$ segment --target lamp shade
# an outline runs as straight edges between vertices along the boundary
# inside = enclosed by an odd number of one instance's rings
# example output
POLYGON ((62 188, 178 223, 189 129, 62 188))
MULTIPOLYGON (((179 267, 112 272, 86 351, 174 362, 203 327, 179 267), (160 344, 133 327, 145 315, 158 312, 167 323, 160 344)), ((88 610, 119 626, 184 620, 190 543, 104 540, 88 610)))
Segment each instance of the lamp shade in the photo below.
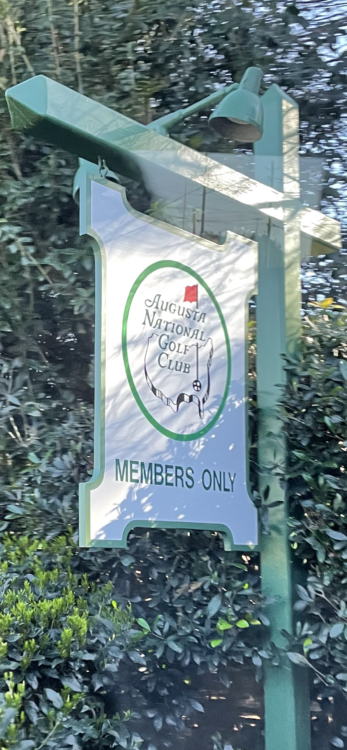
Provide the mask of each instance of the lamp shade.
POLYGON ((261 101, 258 95, 262 75, 260 69, 254 67, 247 70, 237 90, 230 93, 221 101, 211 115, 209 119, 211 126, 220 134, 228 139, 240 142, 253 142, 257 141, 262 137, 263 131, 263 110, 261 101))

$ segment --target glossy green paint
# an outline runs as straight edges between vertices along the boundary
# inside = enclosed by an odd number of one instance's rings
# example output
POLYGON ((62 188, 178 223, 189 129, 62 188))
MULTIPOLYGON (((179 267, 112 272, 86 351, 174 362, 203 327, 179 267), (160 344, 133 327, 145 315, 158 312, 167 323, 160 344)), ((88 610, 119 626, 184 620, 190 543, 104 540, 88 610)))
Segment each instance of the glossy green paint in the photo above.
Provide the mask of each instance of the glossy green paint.
MULTIPOLYGON (((175 175, 179 175, 188 181, 218 193, 266 216, 283 219, 283 192, 244 176, 238 172, 144 126, 44 76, 36 76, 7 90, 6 97, 14 128, 27 129, 34 135, 96 164, 103 158, 110 170, 131 177, 145 185, 154 171, 166 184, 175 175)), ((341 233, 339 223, 317 211, 303 207, 296 197, 300 219, 301 233, 326 244, 325 252, 334 251, 341 247, 341 233)))
POLYGON ((203 99, 183 109, 177 110, 153 121, 147 128, 153 130, 162 135, 167 135, 173 127, 199 111, 219 105, 210 117, 210 123, 219 133, 221 126, 224 131, 230 130, 230 138, 234 138, 234 133, 242 134, 244 142, 249 142, 260 138, 262 134, 263 119, 261 102, 258 96, 262 75, 260 68, 252 67, 247 69, 242 78, 240 84, 235 83, 228 86, 222 87, 203 99), (237 96, 232 97, 228 95, 238 90, 237 96), (230 123, 230 118, 234 118, 234 123, 230 123))
POLYGON ((215 91, 207 97, 183 109, 177 110, 153 121, 145 127, 150 130, 154 130, 161 135, 168 135, 169 131, 176 125, 182 122, 189 117, 206 108, 211 108, 217 104, 228 94, 238 89, 239 85, 237 84, 230 84, 232 85, 223 87, 215 91))
POLYGON ((256 67, 250 67, 245 73, 237 90, 225 96, 210 117, 209 122, 216 131, 225 137, 238 142, 253 142, 257 141, 262 137, 263 131, 263 111, 261 99, 258 95, 262 78, 262 71, 256 67))
MULTIPOLYGON (((79 191, 80 211, 80 234, 89 234, 94 240, 93 244, 95 263, 95 332, 94 355, 94 468, 91 481, 95 487, 102 481, 104 470, 104 432, 105 428, 103 416, 105 409, 105 328, 106 324, 105 305, 105 291, 106 256, 104 246, 90 228, 89 218, 91 201, 89 185, 85 179, 79 179, 78 172, 75 179, 75 188, 79 191)), ((79 545, 87 548, 90 544, 90 483, 80 483, 79 488, 79 545)))
MULTIPOLYGON (((284 223, 269 218, 267 232, 257 237, 259 248, 257 315, 257 384, 260 415, 258 454, 260 469, 260 491, 265 504, 280 501, 280 506, 268 510, 271 536, 264 537, 261 554, 262 587, 265 593, 276 599, 271 606, 271 640, 280 647, 286 643, 281 631, 293 632, 293 585, 291 553, 288 537, 286 492, 273 472, 285 472, 286 450, 281 423, 277 416, 278 401, 280 396, 279 384, 285 384, 283 353, 294 354, 299 351, 301 330, 300 255, 300 219, 296 208, 299 191, 298 122, 297 104, 274 85, 263 98, 265 122, 264 137, 255 147, 256 170, 261 178, 277 185, 284 193, 284 223)), ((288 659, 281 669, 267 665, 265 675, 265 750, 306 750, 310 749, 310 702, 307 670, 296 667, 288 659)))

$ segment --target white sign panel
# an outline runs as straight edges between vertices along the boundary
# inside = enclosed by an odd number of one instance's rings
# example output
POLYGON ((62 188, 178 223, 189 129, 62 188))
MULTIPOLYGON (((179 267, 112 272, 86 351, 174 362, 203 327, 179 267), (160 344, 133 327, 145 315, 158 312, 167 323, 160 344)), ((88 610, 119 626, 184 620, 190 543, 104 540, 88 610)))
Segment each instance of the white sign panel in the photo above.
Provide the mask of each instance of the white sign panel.
POLYGON ((80 487, 80 545, 125 547, 129 530, 138 526, 211 529, 223 532, 227 549, 257 544, 257 513, 247 490, 247 439, 246 352, 248 300, 256 285, 256 244, 229 232, 225 245, 216 245, 135 212, 127 204, 124 191, 111 183, 86 175, 80 191, 82 230, 96 237, 100 249, 96 264, 96 398, 95 471, 91 481, 80 487))

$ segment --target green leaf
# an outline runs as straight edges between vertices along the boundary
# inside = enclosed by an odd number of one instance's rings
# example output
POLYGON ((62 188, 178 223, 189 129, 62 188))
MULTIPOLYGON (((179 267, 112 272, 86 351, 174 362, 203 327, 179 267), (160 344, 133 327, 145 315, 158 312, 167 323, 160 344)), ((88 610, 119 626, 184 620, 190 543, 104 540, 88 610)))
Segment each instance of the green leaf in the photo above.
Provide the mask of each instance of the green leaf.
POLYGON ((128 652, 128 655, 132 662, 139 664, 143 666, 146 665, 146 661, 145 657, 138 652, 139 651, 132 650, 128 652))
POLYGON ((236 626, 240 628, 247 628, 249 627, 249 623, 248 621, 244 619, 241 619, 236 622, 236 626))
POLYGON ((306 638, 303 643, 303 648, 305 656, 309 650, 310 645, 311 646, 313 642, 311 638, 306 638))
POLYGON ((81 746, 77 740, 74 735, 70 734, 66 737, 66 744, 70 745, 72 748, 72 750, 81 750, 81 746))
POLYGON ((135 558, 133 556, 129 555, 125 555, 121 557, 121 562, 124 567, 128 567, 133 563, 135 562, 135 558))
POLYGON ((142 618, 137 618, 136 622, 144 629, 148 631, 152 630, 151 629, 147 621, 142 618))
POLYGON ((36 464, 40 464, 41 462, 40 460, 34 452, 30 452, 28 455, 28 457, 31 463, 36 464))
POLYGON ((183 651, 184 650, 182 646, 178 643, 173 640, 168 640, 167 642, 167 646, 172 650, 177 653, 181 654, 183 651))
POLYGON ((0 728, 1 736, 3 737, 6 731, 8 726, 15 720, 16 716, 16 710, 13 708, 5 708, 7 709, 3 710, 0 716, 0 728))
POLYGON ((26 682, 32 686, 33 690, 37 690, 39 682, 38 684, 38 681, 37 676, 34 674, 27 674, 26 677, 26 682))
POLYGON ((231 623, 226 620, 222 618, 220 618, 217 623, 217 628, 222 631, 225 630, 232 628, 233 626, 231 623))
POLYGON ((73 692, 77 693, 79 692, 83 692, 83 688, 80 682, 73 676, 68 676, 62 678, 63 685, 70 688, 73 692))
POLYGON ((25 707, 25 712, 27 715, 32 724, 36 725, 38 720, 39 714, 39 710, 37 705, 32 701, 28 701, 28 703, 25 707))
POLYGON ((292 663, 297 664, 295 665, 306 666, 310 664, 304 655, 294 652, 287 652, 288 657, 292 663))
POLYGON ((329 633, 331 638, 336 638, 343 633, 344 629, 345 626, 343 622, 341 622, 333 625, 330 629, 330 633, 329 633))
POLYGON ((162 729, 163 723, 163 718, 160 716, 156 716, 156 717, 153 722, 153 724, 157 732, 158 732, 162 729))
POLYGON ((24 510, 26 509, 19 506, 10 504, 11 505, 6 506, 8 511, 9 511, 14 514, 19 515, 25 515, 26 511, 24 510))
POLYGON ((212 618, 218 611, 220 607, 222 602, 222 598, 221 594, 216 594, 210 601, 207 607, 207 617, 212 618))
POLYGON ((329 529, 329 530, 326 531, 327 535, 334 540, 341 541, 347 541, 347 536, 341 532, 329 529))
POLYGON ((325 415, 324 418, 324 422, 328 428, 332 431, 333 431, 333 424, 329 416, 325 415))
POLYGON ((210 641, 210 645, 214 648, 215 648, 222 644, 223 643, 223 639, 219 638, 220 639, 214 639, 210 641))
POLYGON ((304 602, 309 602, 311 601, 311 597, 310 596, 304 587, 300 585, 297 585, 297 590, 299 594, 301 600, 306 601, 304 602))
POLYGON ((104 687, 104 680, 103 675, 99 674, 94 674, 92 677, 92 682, 94 689, 95 692, 99 690, 100 688, 104 687))
POLYGON ((47 699, 52 703, 55 708, 59 709, 63 707, 63 700, 60 694, 50 688, 45 688, 44 692, 45 692, 47 699))
POLYGON ((11 403, 17 406, 20 406, 20 402, 17 397, 13 396, 14 395, 9 395, 8 399, 10 403, 11 403))

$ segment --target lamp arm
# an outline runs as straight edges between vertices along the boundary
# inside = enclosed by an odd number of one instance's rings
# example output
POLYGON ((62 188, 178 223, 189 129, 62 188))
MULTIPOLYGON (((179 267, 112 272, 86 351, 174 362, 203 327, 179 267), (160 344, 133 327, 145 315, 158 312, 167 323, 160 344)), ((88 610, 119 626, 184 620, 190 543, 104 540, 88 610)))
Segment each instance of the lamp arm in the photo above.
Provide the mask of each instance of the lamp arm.
POLYGON ((158 119, 147 125, 147 129, 155 130, 158 134, 167 136, 169 131, 177 124, 183 121, 190 116, 207 107, 211 107, 219 103, 225 96, 238 88, 240 84, 234 83, 230 85, 222 87, 203 99, 185 108, 170 113, 158 119))

